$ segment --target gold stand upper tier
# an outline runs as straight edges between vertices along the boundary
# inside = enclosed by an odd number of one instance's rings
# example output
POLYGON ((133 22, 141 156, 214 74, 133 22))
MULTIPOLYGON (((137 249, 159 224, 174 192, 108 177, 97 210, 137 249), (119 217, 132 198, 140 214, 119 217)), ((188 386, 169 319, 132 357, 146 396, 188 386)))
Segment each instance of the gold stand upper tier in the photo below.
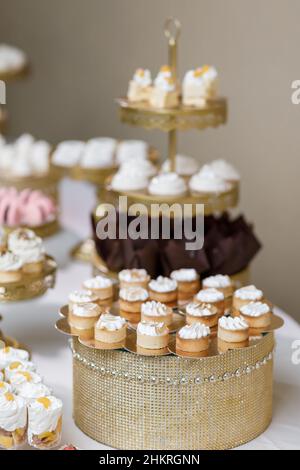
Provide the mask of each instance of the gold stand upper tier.
POLYGON ((157 109, 152 107, 146 103, 133 103, 124 98, 116 100, 120 106, 120 117, 122 122, 132 125, 149 129, 156 129, 167 132, 175 130, 203 129, 211 127, 216 127, 227 122, 227 103, 225 98, 221 98, 209 101, 206 106, 202 108, 180 105, 179 107, 170 109, 157 109))

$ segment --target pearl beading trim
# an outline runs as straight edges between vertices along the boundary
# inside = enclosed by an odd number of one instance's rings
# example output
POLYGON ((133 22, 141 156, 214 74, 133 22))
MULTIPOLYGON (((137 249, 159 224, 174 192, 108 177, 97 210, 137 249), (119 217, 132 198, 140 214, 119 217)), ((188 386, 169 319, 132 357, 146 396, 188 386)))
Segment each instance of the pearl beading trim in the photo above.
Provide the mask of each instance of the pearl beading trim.
POLYGON ((266 365, 273 359, 274 350, 253 365, 246 365, 237 369, 236 371, 231 372, 227 372, 220 376, 216 375, 212 375, 208 377, 204 377, 198 376, 193 378, 185 377, 178 379, 174 379, 167 377, 164 381, 153 376, 149 377, 145 377, 141 375, 136 376, 132 376, 126 371, 109 370, 104 367, 99 367, 94 363, 89 361, 74 350, 72 340, 69 341, 70 347, 74 359, 81 363, 86 367, 96 372, 100 372, 103 375, 109 375, 113 377, 123 378, 128 381, 137 381, 141 383, 149 383, 155 385, 161 384, 178 386, 179 385, 184 385, 195 384, 199 385, 205 383, 212 383, 223 382, 246 375, 248 375, 266 365))

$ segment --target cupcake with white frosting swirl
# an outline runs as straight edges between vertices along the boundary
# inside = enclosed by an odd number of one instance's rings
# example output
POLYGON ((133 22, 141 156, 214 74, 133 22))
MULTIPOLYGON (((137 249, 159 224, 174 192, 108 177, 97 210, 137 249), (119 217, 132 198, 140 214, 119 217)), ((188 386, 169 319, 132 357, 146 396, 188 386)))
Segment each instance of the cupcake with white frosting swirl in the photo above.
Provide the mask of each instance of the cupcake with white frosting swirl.
POLYGON ((176 270, 171 273, 170 277, 176 281, 178 286, 178 300, 186 301, 193 298, 195 294, 199 291, 200 287, 200 277, 196 270, 192 268, 181 268, 183 269, 176 270))
POLYGON ((199 172, 192 176, 189 182, 189 186, 191 191, 196 194, 220 194, 228 192, 232 189, 232 184, 219 177, 212 169, 209 165, 204 165, 199 172))
POLYGON ((267 328, 270 326, 272 318, 272 311, 269 305, 265 302, 255 302, 253 301, 245 305, 240 308, 240 316, 245 319, 248 324, 250 328, 267 328))
POLYGON ((249 339, 249 325, 244 318, 240 317, 229 317, 223 316, 219 319, 218 328, 218 338, 221 342, 230 343, 230 348, 234 343, 239 345, 237 347, 243 347, 248 345, 249 339))
POLYGON ((106 313, 101 316, 99 320, 95 326, 95 340, 101 342, 110 344, 119 343, 125 340, 126 336, 127 328, 126 320, 119 316, 115 316, 110 313, 106 313))
POLYGON ((246 305, 251 302, 260 302, 264 300, 264 296, 262 290, 258 289, 253 285, 249 285, 241 288, 235 291, 233 297, 233 308, 237 311, 238 311, 245 305, 246 305))
POLYGON ((225 298, 232 296, 234 288, 234 285, 231 279, 228 275, 222 275, 218 274, 220 275, 216 275, 205 278, 202 282, 202 285, 204 289, 209 289, 214 288, 220 291, 224 294, 225 298))
POLYGON ((30 372, 35 372, 36 368, 34 364, 30 361, 23 360, 19 359, 16 359, 7 366, 4 371, 5 375, 5 380, 10 383, 11 378, 15 373, 19 371, 30 372))
POLYGON ((93 304, 97 304, 98 302, 98 295, 89 290, 82 289, 84 290, 78 290, 74 291, 69 294, 69 313, 72 312, 73 308, 76 306, 80 306, 86 304, 92 303, 93 304))
POLYGON ((11 373, 9 381, 15 393, 18 393, 20 386, 21 386, 27 383, 33 384, 37 384, 42 383, 42 377, 36 373, 31 371, 20 370, 16 370, 18 371, 11 373))
POLYGON ((145 174, 137 169, 133 169, 131 170, 125 169, 120 169, 112 178, 111 183, 111 187, 114 191, 125 192, 138 191, 142 191, 147 188, 149 179, 145 174))
POLYGON ((174 307, 177 305, 178 295, 178 285, 176 280, 161 276, 160 275, 157 279, 153 280, 149 283, 149 293, 150 299, 159 302, 163 303, 170 307, 174 307))
POLYGON ((101 308, 97 304, 93 303, 84 303, 82 304, 75 304, 69 312, 68 321, 72 331, 75 334, 79 334, 81 338, 89 339, 93 338, 94 334, 94 327, 99 318, 101 314, 101 308))
MULTIPOLYGON (((113 298, 113 282, 110 278, 103 276, 96 276, 96 277, 86 280, 83 284, 83 289, 89 291, 93 293, 97 296, 100 301, 107 301, 113 298)), ((103 302, 103 305, 105 305, 105 302, 103 302)))
POLYGON ((192 302, 187 305, 185 309, 186 313, 186 322, 190 325, 196 323, 201 323, 207 326, 212 328, 218 324, 218 309, 211 304, 200 303, 196 302, 192 302))
POLYGON ((134 268, 132 269, 125 269, 119 272, 118 278, 119 276, 120 286, 121 288, 132 287, 141 287, 147 290, 150 279, 149 275, 145 269, 138 269, 134 268))
MULTIPOLYGON (((194 157, 185 155, 177 154, 175 158, 175 172, 180 176, 184 177, 188 177, 193 175, 199 171, 200 167, 200 165, 198 161, 194 157)), ((169 173, 171 170, 170 161, 166 160, 163 164, 161 169, 163 173, 169 173)))
POLYGON ((43 243, 41 238, 36 236, 34 232, 28 229, 18 229, 11 233, 8 238, 8 246, 11 251, 20 258, 23 264, 23 271, 26 273, 38 273, 42 271, 44 267, 45 257, 45 251, 43 243))
POLYGON ((137 346, 146 349, 158 350, 167 347, 169 342, 169 331, 167 327, 164 323, 159 323, 155 322, 151 323, 145 322, 143 321, 138 324, 137 331, 137 346))
POLYGON ((184 179, 177 174, 172 172, 170 173, 162 173, 156 176, 151 180, 148 188, 148 192, 152 195, 156 196, 169 197, 173 197, 182 196, 186 194, 187 190, 187 186, 184 179))
POLYGON ((173 317, 173 310, 166 305, 159 302, 154 301, 150 301, 143 304, 141 310, 141 317, 142 321, 149 323, 157 322, 158 323, 163 323, 168 326, 172 323, 173 317))
POLYGON ((34 447, 40 449, 50 449, 58 446, 61 438, 62 420, 62 412, 63 406, 61 401, 53 396, 49 396, 45 397, 42 397, 32 400, 28 407, 28 436, 29 444, 34 447))
POLYGON ((29 353, 26 351, 21 349, 17 349, 12 347, 5 347, 1 349, 0 350, 0 370, 4 370, 10 363, 20 360, 24 361, 28 361, 29 359, 29 353))
POLYGON ((193 324, 182 327, 178 332, 176 336, 176 349, 186 352, 195 353, 199 353, 208 350, 210 342, 210 328, 207 326, 200 323, 193 323, 193 324))
POLYGON ((217 308, 219 317, 220 316, 222 316, 224 312, 225 308, 225 298, 224 294, 220 290, 213 288, 206 288, 208 289, 203 289, 198 292, 194 300, 197 302, 209 304, 217 308))
POLYGON ((0 448, 5 449, 16 449, 24 444, 26 439, 27 417, 27 412, 26 403, 24 399, 9 392, 0 395, 0 448))
POLYGON ((128 161, 133 161, 135 162, 143 160, 147 160, 149 155, 149 144, 142 140, 123 140, 118 144, 116 152, 116 161, 118 165, 122 165, 124 163, 128 161))
POLYGON ((240 175, 236 169, 235 167, 225 160, 219 159, 218 160, 214 160, 210 165, 215 174, 219 177, 229 182, 234 183, 238 183, 240 180, 240 175))
POLYGON ((128 320, 133 323, 139 323, 141 316, 141 310, 143 303, 149 299, 149 295, 146 289, 138 286, 136 287, 127 287, 121 289, 119 295, 120 315, 124 318, 128 320))

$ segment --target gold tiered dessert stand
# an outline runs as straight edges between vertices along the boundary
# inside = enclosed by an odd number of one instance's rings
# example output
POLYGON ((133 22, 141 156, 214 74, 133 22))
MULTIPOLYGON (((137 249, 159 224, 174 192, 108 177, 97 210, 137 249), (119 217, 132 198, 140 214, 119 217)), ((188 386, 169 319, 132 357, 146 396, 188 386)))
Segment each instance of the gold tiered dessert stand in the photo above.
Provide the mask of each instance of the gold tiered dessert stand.
MULTIPOLYGON (((227 103, 225 98, 210 99, 204 107, 185 106, 181 102, 177 108, 161 109, 153 108, 150 104, 144 103, 134 103, 124 98, 116 100, 120 107, 120 118, 122 122, 149 130, 159 130, 168 133, 168 158, 170 162, 170 171, 176 171, 177 137, 178 131, 185 131, 193 129, 203 130, 207 128, 214 128, 226 123, 227 117, 227 103)), ((109 179, 107 182, 107 198, 109 198, 117 200, 120 195, 126 195, 130 204, 141 203, 149 207, 153 204, 166 202, 170 204, 177 203, 182 205, 187 204, 203 204, 205 215, 224 211, 237 205, 239 196, 239 191, 238 184, 233 185, 232 189, 225 193, 220 194, 216 193, 211 195, 207 194, 203 195, 192 193, 188 196, 175 198, 151 196, 147 191, 121 192, 111 191, 109 179)), ((175 80, 177 80, 178 73, 177 68, 177 59, 178 41, 181 30, 181 26, 179 20, 172 18, 168 18, 165 23, 165 35, 168 40, 169 56, 169 65, 175 80)))

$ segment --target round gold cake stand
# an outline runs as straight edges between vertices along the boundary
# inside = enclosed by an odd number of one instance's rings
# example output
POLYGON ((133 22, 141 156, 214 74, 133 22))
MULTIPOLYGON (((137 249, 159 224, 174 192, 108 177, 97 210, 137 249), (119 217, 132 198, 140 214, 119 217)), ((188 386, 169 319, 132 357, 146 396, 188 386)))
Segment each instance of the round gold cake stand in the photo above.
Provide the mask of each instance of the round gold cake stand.
MULTIPOLYGON (((179 205, 181 209, 189 205, 192 211, 190 215, 194 216, 201 213, 206 216, 211 214, 224 212, 229 209, 237 206, 239 199, 239 184, 234 185, 229 191, 223 193, 201 194, 191 193, 185 196, 172 197, 156 196, 150 194, 146 191, 121 192, 112 190, 110 186, 110 179, 108 179, 103 191, 99 193, 99 198, 101 195, 104 201, 118 206, 120 201, 120 197, 127 196, 126 207, 128 207, 138 203, 139 213, 145 210, 145 215, 149 215, 153 216, 156 209, 162 212, 166 212, 166 215, 173 216, 169 209, 173 205, 179 205), (163 205, 160 209, 156 205, 163 205)), ((100 203, 95 212, 96 217, 100 215, 105 206, 100 203)))
POLYGON ((47 290, 54 287, 56 279, 57 264, 53 258, 47 255, 46 258, 43 271, 41 273, 31 274, 24 274, 22 278, 19 282, 0 284, 0 303, 16 302, 33 299, 41 296, 45 294, 47 290))
POLYGON ((20 191, 25 189, 40 190, 45 194, 53 198, 57 203, 58 199, 58 184, 60 179, 60 175, 51 167, 48 173, 34 176, 22 177, 18 177, 7 175, 0 175, 0 187, 13 187, 20 191))

